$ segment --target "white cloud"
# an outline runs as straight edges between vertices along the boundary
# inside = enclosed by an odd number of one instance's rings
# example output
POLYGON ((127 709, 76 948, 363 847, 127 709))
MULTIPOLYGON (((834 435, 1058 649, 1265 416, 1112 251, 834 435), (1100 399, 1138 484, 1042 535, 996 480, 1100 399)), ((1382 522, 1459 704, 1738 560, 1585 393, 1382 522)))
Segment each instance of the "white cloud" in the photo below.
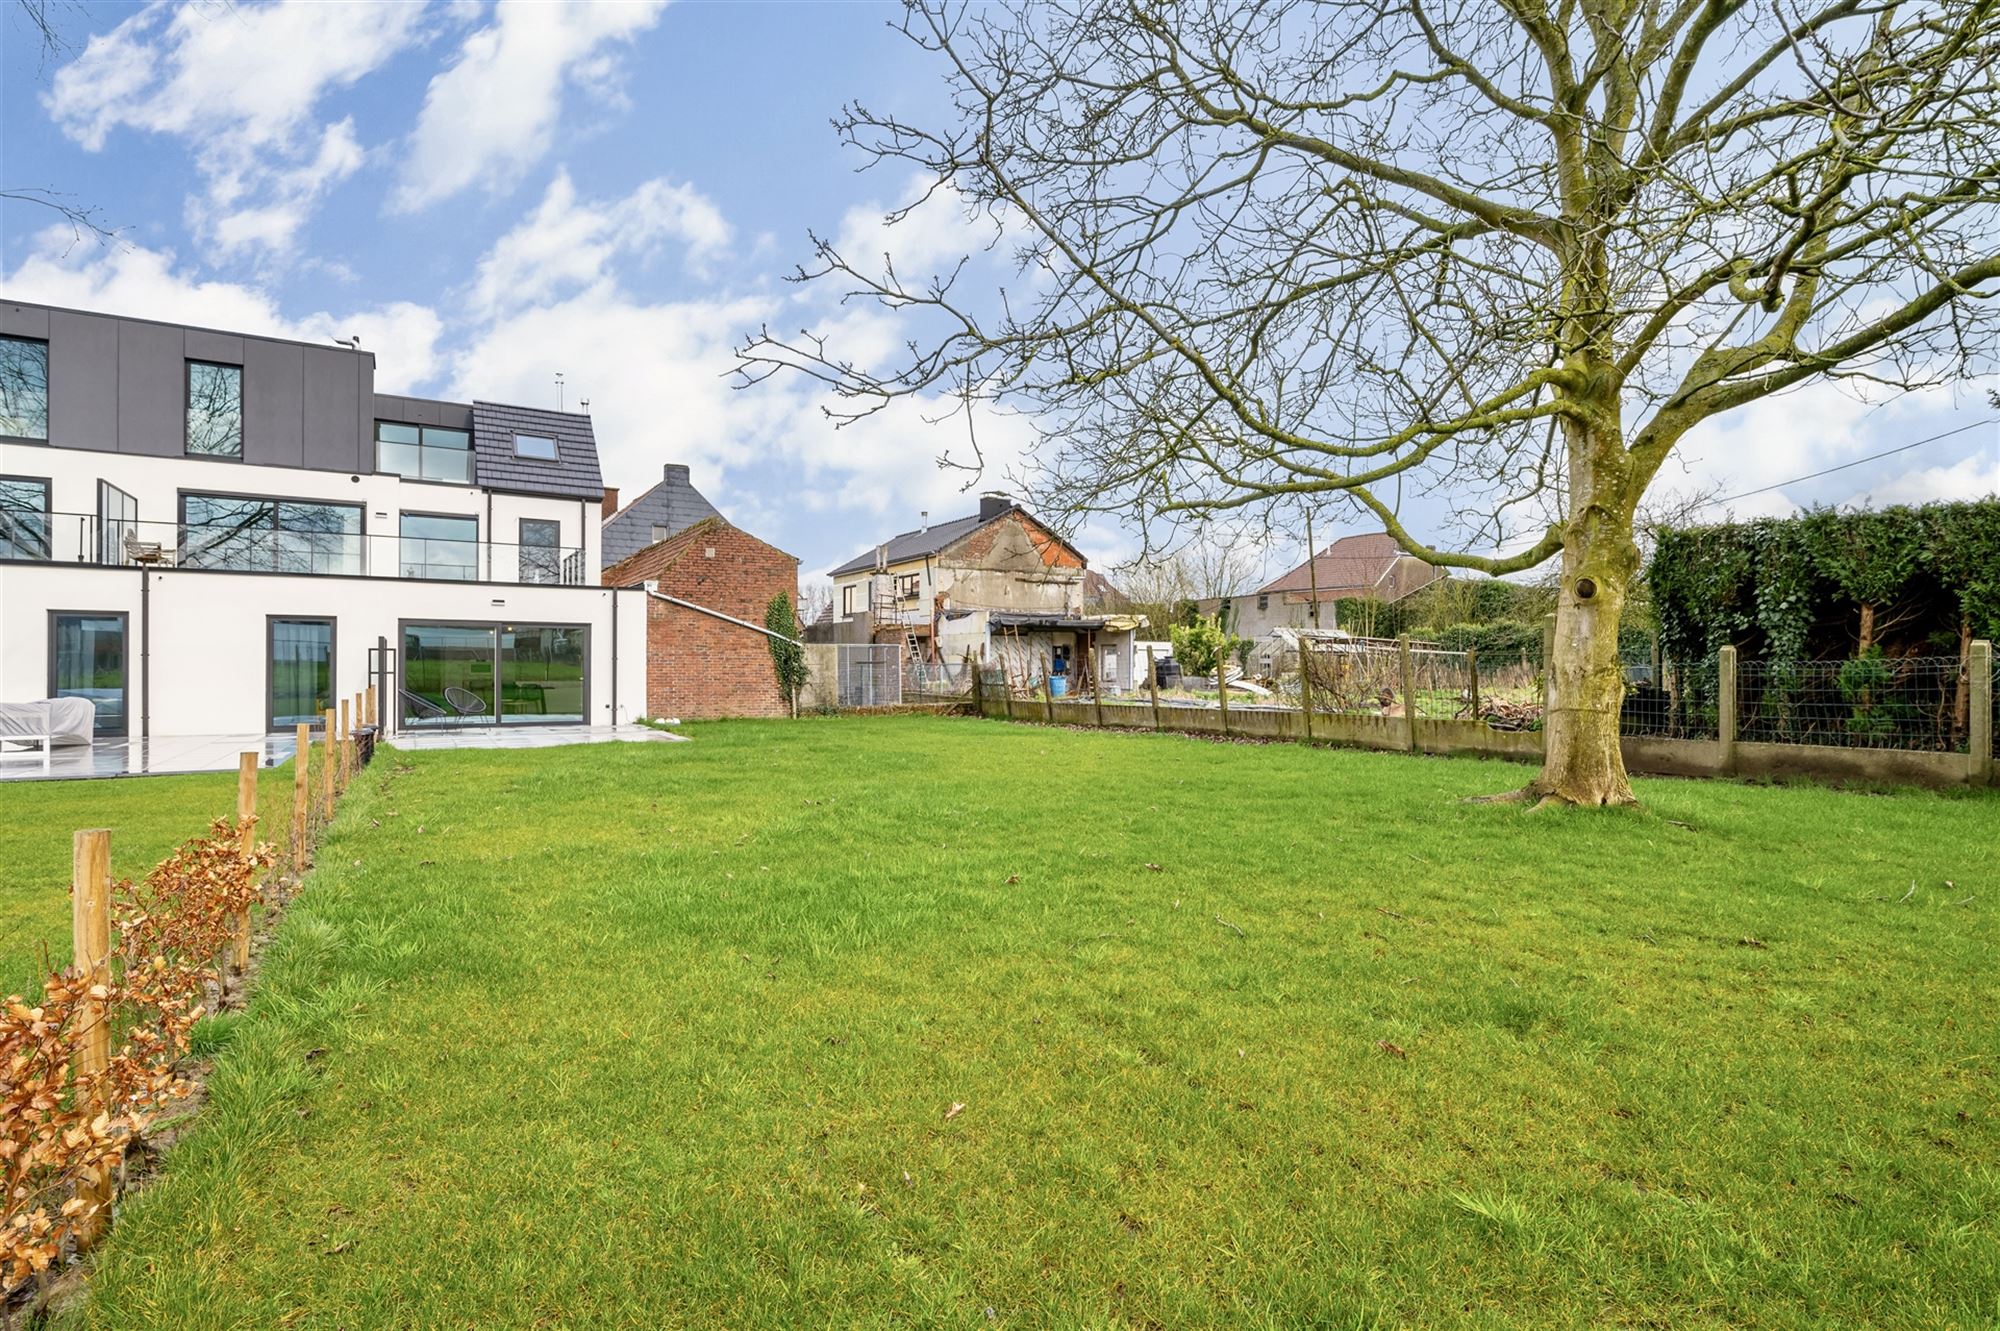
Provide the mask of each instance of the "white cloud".
POLYGON ((322 126, 314 113, 323 96, 357 82, 415 39, 421 4, 321 4, 290 0, 264 7, 152 6, 90 41, 80 56, 58 71, 44 103, 62 131, 89 151, 99 151, 120 127, 183 138, 190 144, 205 185, 205 196, 189 199, 190 222, 227 252, 250 247, 287 251, 319 198, 359 167, 363 156, 351 120, 322 126))
POLYGON ((415 211, 475 186, 510 187, 551 148, 566 88, 573 86, 606 100, 617 101, 620 64, 610 45, 628 41, 657 22, 664 0, 547 4, 505 0, 495 8, 492 22, 468 34, 453 65, 431 80, 392 203, 400 211, 415 211))
POLYGON ((1932 466, 1900 473, 1866 491, 1851 495, 1845 503, 1857 505, 1865 501, 1879 507, 1894 504, 1917 504, 1939 500, 1966 500, 2000 496, 2000 443, 1992 442, 1994 431, 1989 431, 1987 444, 1982 450, 1953 464, 1932 466))
POLYGON ((642 184, 624 199, 603 203, 580 200, 566 171, 559 170, 536 210, 498 240, 480 262, 470 297, 470 307, 485 318, 566 295, 602 280, 620 256, 650 257, 670 241, 681 242, 685 262, 696 270, 730 242, 731 229, 712 201, 691 186, 657 179, 642 184))
MULTIPOLYGON (((834 240, 835 248, 862 272, 869 272, 886 257, 904 282, 919 285, 931 277, 946 275, 962 257, 985 253, 1004 238, 1004 229, 983 213, 969 213, 963 195, 948 183, 931 188, 932 181, 919 175, 908 180, 895 208, 874 201, 846 209, 834 240)), ((1017 214, 1009 214, 1017 224, 1021 220, 1017 214)))
POLYGON ((377 357, 379 392, 410 391, 435 373, 443 324, 433 309, 409 302, 396 302, 339 313, 318 312, 299 318, 285 318, 268 291, 232 282, 198 280, 178 268, 173 253, 125 246, 102 250, 75 247, 69 230, 58 226, 42 233, 26 258, 3 279, 9 298, 321 343, 358 332, 377 357))

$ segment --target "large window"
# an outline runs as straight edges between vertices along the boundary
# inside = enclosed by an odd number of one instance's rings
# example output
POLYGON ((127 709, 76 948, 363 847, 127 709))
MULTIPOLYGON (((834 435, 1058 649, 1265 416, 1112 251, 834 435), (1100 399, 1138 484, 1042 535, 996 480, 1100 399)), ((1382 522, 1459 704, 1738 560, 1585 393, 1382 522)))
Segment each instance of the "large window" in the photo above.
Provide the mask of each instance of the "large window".
POLYGON ((478 575, 478 523, 476 517, 404 512, 400 517, 400 557, 402 577, 476 581, 478 575))
POLYGON ((472 479, 472 457, 469 433, 462 430, 379 421, 376 425, 376 468, 378 472, 397 474, 405 478, 469 484, 472 479))
POLYGON ((0 337, 0 437, 44 441, 48 438, 48 345, 45 341, 12 337, 0 337))
POLYGON ((273 730, 289 729, 302 723, 323 728, 325 710, 335 705, 334 676, 335 623, 330 619, 273 618, 269 620, 268 668, 269 682, 269 723, 273 730))
POLYGON ((560 523, 556 521, 524 518, 520 520, 519 573, 521 582, 554 584, 561 581, 560 523))
POLYGON ((358 505, 187 493, 182 494, 180 566, 192 568, 314 574, 358 574, 362 572, 362 508, 358 505))
POLYGON ((190 456, 241 458, 243 445, 242 367, 192 360, 187 362, 187 397, 186 450, 190 456))
POLYGON ((403 725, 460 726, 503 724, 578 723, 587 719, 588 628, 583 626, 525 625, 404 624, 402 638, 402 678, 398 697, 403 725))
POLYGON ((83 697, 95 704, 94 734, 101 736, 123 736, 128 731, 127 686, 126 615, 118 612, 55 612, 50 615, 49 697, 83 697))
POLYGON ((0 559, 45 560, 50 559, 50 485, 46 478, 0 477, 0 559))
POLYGON ((557 442, 552 438, 534 435, 517 434, 514 439, 516 457, 527 459, 556 461, 559 457, 557 442))

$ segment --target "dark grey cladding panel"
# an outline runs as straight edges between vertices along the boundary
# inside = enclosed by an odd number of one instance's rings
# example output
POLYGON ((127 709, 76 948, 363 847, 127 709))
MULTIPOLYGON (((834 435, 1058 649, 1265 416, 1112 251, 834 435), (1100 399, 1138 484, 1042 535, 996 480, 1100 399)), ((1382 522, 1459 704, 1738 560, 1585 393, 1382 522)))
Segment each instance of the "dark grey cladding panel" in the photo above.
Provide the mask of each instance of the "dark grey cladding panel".
POLYGON ((40 339, 48 339, 49 316, 51 312, 46 307, 0 303, 0 335, 40 339))
POLYGON ((374 398, 374 418, 378 420, 470 430, 472 422, 472 408, 467 404, 400 395, 376 394, 374 398))
POLYGON ((184 334, 184 354, 186 358, 224 364, 243 365, 246 339, 240 336, 189 327, 184 334))
MULTIPOLYGON (((181 457, 185 451, 185 360, 181 327, 120 319, 118 323, 117 364, 118 450, 123 453, 181 457)), ((56 348, 52 347, 50 376, 54 378, 56 348)))
POLYGON ((116 319, 54 310, 48 312, 50 352, 50 441, 58 446, 106 451, 119 449, 119 326, 116 319))
POLYGON ((485 402, 472 403, 472 429, 477 483, 490 490, 597 500, 602 498, 603 486, 590 416, 485 402), (559 457, 553 461, 516 457, 514 440, 517 433, 555 439, 559 457))
POLYGON ((663 480, 626 506, 603 525, 602 533, 602 565, 608 568, 655 543, 654 528, 660 529, 659 539, 665 539, 706 518, 721 515, 690 482, 687 466, 666 466, 663 480))
MULTIPOLYGON (((303 348, 303 400, 304 404, 303 465, 311 469, 356 472, 364 470, 361 442, 364 427, 359 418, 362 358, 337 348, 303 348)), ((372 440, 372 420, 365 427, 372 440)), ((372 401, 372 383, 367 390, 372 401)))
POLYGON ((303 347, 253 338, 243 341, 243 392, 245 460, 253 463, 295 467, 303 466, 304 405, 303 400, 303 347))

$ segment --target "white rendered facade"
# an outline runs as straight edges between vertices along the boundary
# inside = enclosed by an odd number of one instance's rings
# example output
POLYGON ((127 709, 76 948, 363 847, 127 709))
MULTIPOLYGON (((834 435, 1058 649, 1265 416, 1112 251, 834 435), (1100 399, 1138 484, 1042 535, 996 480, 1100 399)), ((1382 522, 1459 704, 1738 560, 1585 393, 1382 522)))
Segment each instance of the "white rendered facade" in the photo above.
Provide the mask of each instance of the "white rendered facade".
POLYGON ((0 305, 0 353, 0 452, 0 702, 25 702, 67 692, 99 701, 100 734, 132 738, 285 732, 305 714, 374 686, 390 727, 628 723, 645 702, 644 593, 599 587, 597 464, 587 417, 374 394, 371 354, 8 302, 0 305), (382 424, 465 439, 462 483, 408 478, 382 466, 382 424), (232 370, 235 456, 191 456, 195 364, 232 370), (516 430, 549 447, 552 458, 503 456, 516 430))

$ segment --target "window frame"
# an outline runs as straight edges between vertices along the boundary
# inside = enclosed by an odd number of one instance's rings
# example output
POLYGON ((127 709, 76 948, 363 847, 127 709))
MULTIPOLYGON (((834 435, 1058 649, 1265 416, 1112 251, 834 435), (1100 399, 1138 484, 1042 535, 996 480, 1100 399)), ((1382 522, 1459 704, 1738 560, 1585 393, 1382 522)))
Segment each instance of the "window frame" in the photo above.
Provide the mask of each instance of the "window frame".
MULTIPOLYGON (((399 579, 464 583, 478 583, 490 580, 482 576, 482 546, 485 542, 478 513, 448 512, 402 509, 397 514, 397 575, 399 579), (464 541, 458 537, 409 537, 404 534, 403 525, 405 520, 412 517, 447 519, 472 522, 473 526, 472 547, 472 576, 468 578, 451 578, 433 577, 426 573, 413 576, 404 572, 406 564, 403 558, 403 542, 412 539, 423 541, 464 541)), ((427 557, 423 562, 424 569, 431 566, 427 557)))
POLYGON ((843 618, 852 617, 856 612, 854 605, 854 594, 857 589, 857 585, 852 583, 841 586, 842 600, 841 614, 843 618))
POLYGON ((184 359, 183 394, 183 456, 189 459, 243 462, 246 450, 245 381, 244 365, 237 363, 188 357, 184 359), (236 450, 233 454, 197 451, 192 448, 191 414, 193 405, 192 377, 196 366, 236 371, 236 413, 237 421, 236 450))
POLYGON ((892 594, 896 600, 918 600, 921 594, 922 578, 921 573, 893 574, 892 594))
POLYGON ((18 482, 40 486, 42 494, 42 506, 41 510, 43 553, 39 556, 0 555, 0 562, 48 563, 53 561, 54 536, 52 478, 26 475, 0 474, 0 482, 18 482))
POLYGON ((29 445, 48 446, 52 430, 52 376, 53 366, 49 339, 11 334, 0 334, 0 340, 40 346, 42 350, 42 417, 43 433, 39 436, 19 435, 0 431, 0 442, 29 445))
POLYGON ((559 519, 541 517, 521 516, 517 524, 517 579, 524 585, 561 585, 563 556, 562 525, 559 519), (528 557, 527 552, 531 549, 548 553, 547 579, 527 577, 528 557), (552 529, 554 539, 546 543, 528 541, 528 530, 531 525, 552 529))
POLYGON ((131 706, 133 690, 134 660, 131 637, 130 612, 122 610, 102 610, 51 608, 46 613, 45 653, 47 670, 47 698, 57 698, 57 620, 67 617, 113 619, 118 620, 123 659, 120 708, 121 722, 119 729, 100 732, 93 726, 93 738, 129 739, 131 735, 131 706))
MULTIPOLYGON (((275 678, 273 653, 275 628, 280 623, 324 623, 328 629, 328 696, 338 700, 338 617, 330 615, 294 613, 296 614, 266 614, 265 649, 266 679, 265 723, 268 734, 288 733, 297 723, 281 727, 275 720, 275 678)), ((322 714, 307 724, 311 730, 324 732, 324 718, 322 714)))
POLYGON ((371 463, 374 474, 392 476, 408 482, 458 487, 474 487, 477 483, 477 464, 472 429, 445 425, 430 425, 417 422, 377 417, 373 438, 374 451, 371 463), (415 431, 418 435, 416 443, 397 445, 417 450, 418 473, 412 474, 382 465, 382 429, 384 425, 398 426, 415 431), (461 481, 423 476, 424 455, 428 451, 462 454, 465 459, 465 477, 461 481), (425 435, 431 431, 446 432, 464 437, 467 445, 462 449, 439 446, 433 448, 425 442, 425 435))
POLYGON ((516 432, 513 436, 513 456, 518 459, 531 461, 555 463, 561 461, 561 442, 552 436, 528 434, 516 432), (533 440, 539 442, 546 442, 551 449, 546 457, 538 453, 523 452, 521 447, 523 440, 533 440))
MULTIPOLYGON (((176 568, 190 568, 196 571, 269 574, 283 576, 368 576, 368 507, 366 503, 260 493, 233 492, 199 487, 178 489, 176 493, 176 568), (283 504, 356 510, 359 515, 359 528, 353 533, 339 533, 344 537, 351 535, 356 543, 357 571, 351 574, 262 568, 209 568, 199 564, 187 565, 187 500, 191 498, 265 502, 274 506, 274 522, 283 504)), ((272 532, 288 530, 274 525, 272 532)))

